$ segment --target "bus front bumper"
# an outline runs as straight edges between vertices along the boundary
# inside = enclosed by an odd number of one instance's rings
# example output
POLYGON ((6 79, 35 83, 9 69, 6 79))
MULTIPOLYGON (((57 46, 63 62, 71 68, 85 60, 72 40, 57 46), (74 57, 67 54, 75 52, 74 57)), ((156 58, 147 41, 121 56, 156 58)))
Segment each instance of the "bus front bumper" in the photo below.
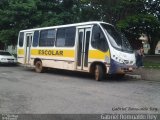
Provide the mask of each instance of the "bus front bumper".
POLYGON ((119 63, 112 59, 111 62, 109 73, 110 74, 124 74, 130 72, 132 72, 135 68, 136 70, 136 65, 135 64, 133 65, 127 65, 123 63, 119 63))

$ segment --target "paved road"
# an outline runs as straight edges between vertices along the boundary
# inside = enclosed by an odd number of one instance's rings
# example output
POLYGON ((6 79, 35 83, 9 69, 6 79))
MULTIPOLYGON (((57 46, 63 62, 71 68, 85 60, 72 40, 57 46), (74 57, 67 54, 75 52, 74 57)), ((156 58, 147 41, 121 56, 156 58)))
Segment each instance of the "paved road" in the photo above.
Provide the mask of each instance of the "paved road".
POLYGON ((125 79, 121 80, 111 79, 100 82, 93 80, 92 77, 87 74, 66 71, 58 70, 53 70, 46 73, 35 73, 34 70, 17 66, 0 66, 0 113, 16 113, 14 114, 23 113, 84 113, 160 113, 160 81, 131 80, 125 79))

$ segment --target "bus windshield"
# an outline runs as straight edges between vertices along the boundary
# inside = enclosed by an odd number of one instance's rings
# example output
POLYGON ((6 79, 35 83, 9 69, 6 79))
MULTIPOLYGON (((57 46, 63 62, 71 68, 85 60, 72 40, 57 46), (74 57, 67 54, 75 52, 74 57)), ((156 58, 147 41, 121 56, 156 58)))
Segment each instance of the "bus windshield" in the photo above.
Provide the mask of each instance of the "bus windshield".
POLYGON ((104 30, 107 35, 112 46, 117 49, 125 52, 133 52, 133 50, 129 42, 125 36, 120 34, 113 26, 105 24, 101 24, 104 30))

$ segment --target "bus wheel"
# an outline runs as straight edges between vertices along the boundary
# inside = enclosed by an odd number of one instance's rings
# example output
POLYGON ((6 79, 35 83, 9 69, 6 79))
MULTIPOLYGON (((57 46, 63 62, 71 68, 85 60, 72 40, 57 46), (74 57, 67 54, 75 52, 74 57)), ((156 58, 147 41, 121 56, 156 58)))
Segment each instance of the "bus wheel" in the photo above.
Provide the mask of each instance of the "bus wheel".
POLYGON ((43 72, 43 68, 42 63, 41 61, 37 61, 35 64, 35 71, 39 73, 43 72))
POLYGON ((95 68, 95 80, 99 81, 104 79, 104 73, 103 69, 101 65, 96 65, 95 68))

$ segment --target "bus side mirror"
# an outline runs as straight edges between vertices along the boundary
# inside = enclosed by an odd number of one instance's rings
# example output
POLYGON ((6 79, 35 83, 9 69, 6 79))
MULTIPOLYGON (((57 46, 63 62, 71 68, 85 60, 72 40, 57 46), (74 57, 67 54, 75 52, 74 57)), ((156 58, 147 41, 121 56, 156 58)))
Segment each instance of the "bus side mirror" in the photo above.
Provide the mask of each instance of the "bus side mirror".
POLYGON ((99 41, 100 39, 100 33, 96 33, 95 35, 94 33, 94 37, 95 41, 99 41))

